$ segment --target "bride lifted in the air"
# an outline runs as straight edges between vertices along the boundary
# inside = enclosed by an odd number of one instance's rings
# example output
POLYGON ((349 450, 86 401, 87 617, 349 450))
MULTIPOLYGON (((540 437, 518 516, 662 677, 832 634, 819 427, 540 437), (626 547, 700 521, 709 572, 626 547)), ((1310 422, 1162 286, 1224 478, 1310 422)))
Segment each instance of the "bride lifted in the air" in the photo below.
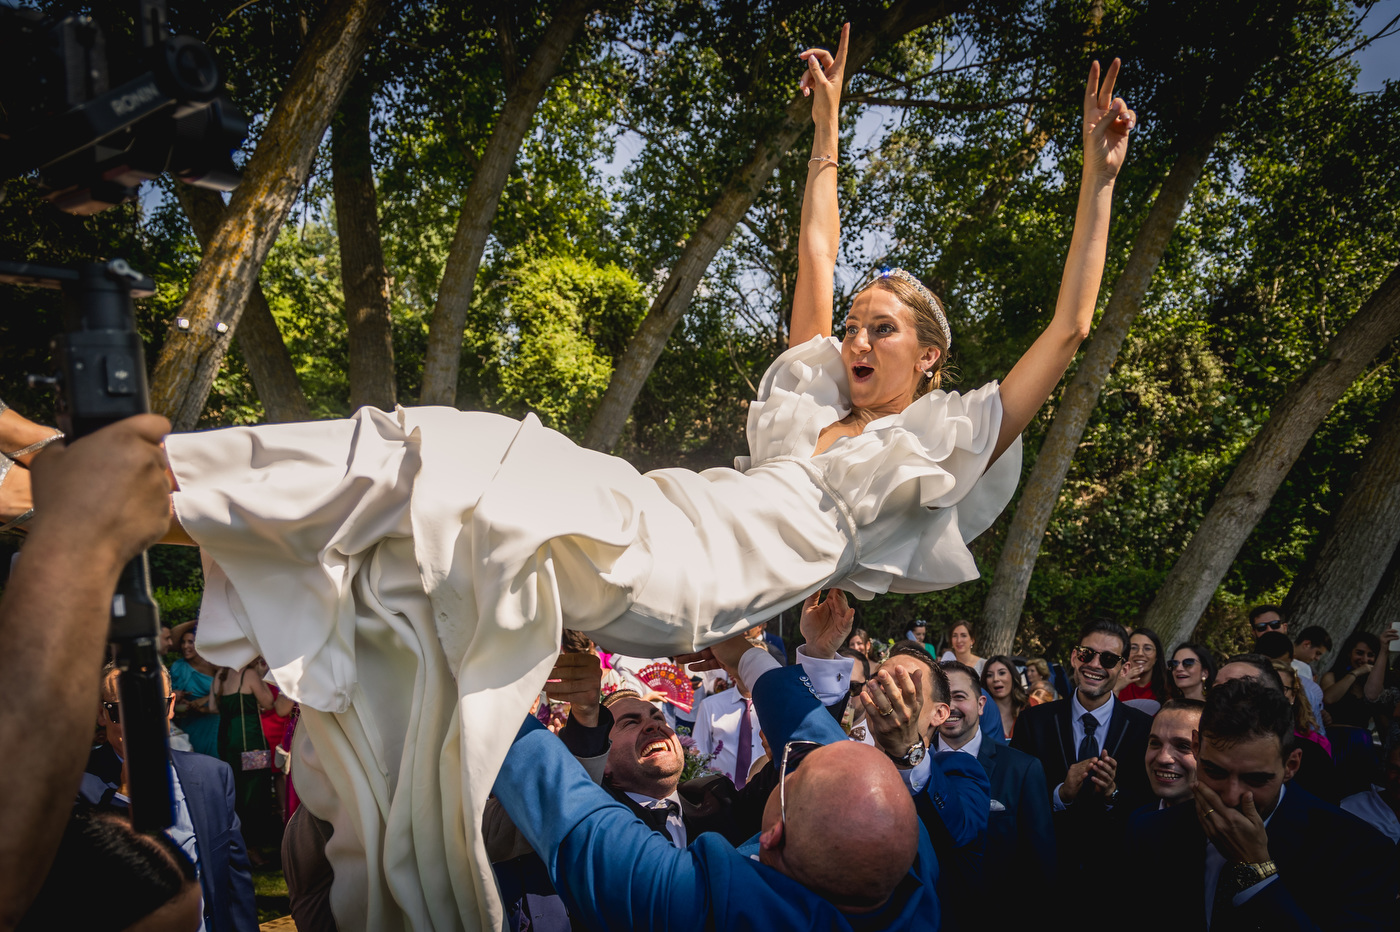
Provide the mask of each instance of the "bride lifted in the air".
POLYGON ((977 578, 966 543, 988 527, 1010 499, 1020 472, 1019 435, 1049 396, 1090 328, 1104 262, 1113 187, 1135 117, 1111 92, 1119 65, 1091 66, 1084 98, 1083 171, 1076 223, 1053 320, 1004 379, 963 395, 937 389, 953 336, 941 301, 906 271, 882 270, 857 294, 835 339, 829 335, 839 228, 837 197, 838 117, 848 29, 835 53, 809 49, 801 86, 812 95, 815 133, 804 200, 789 348, 769 367, 747 417, 750 452, 731 469, 637 471, 623 460, 579 447, 538 422, 444 408, 363 409, 347 420, 239 428, 168 437, 167 450, 177 484, 172 540, 198 544, 205 554, 206 588, 198 632, 199 651, 213 662, 237 668, 261 654, 284 692, 303 705, 293 776, 305 805, 336 828, 326 850, 335 868, 332 908, 342 929, 451 928, 499 925, 499 904, 479 836, 480 813, 517 724, 548 676, 564 626, 585 631, 607 649, 644 657, 703 649, 831 586, 867 598, 880 592, 927 592, 977 578))

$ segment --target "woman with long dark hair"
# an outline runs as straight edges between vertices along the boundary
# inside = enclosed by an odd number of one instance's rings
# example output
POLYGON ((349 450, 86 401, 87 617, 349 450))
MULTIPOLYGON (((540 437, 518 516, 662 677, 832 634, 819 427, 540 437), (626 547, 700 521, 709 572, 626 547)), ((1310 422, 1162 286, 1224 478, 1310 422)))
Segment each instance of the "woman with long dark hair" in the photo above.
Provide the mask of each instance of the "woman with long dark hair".
POLYGON ((1395 636, 1393 630, 1388 629, 1383 648, 1381 639, 1367 631, 1355 631, 1346 639, 1331 669, 1322 675, 1319 684, 1323 690, 1325 708, 1334 724, 1369 729, 1373 718, 1372 704, 1379 698, 1383 685, 1390 646, 1395 636))
POLYGON ((1122 666, 1117 687, 1117 695, 1120 700, 1147 699, 1163 704, 1169 697, 1169 693, 1164 653, 1159 636, 1151 628, 1141 627, 1133 630, 1130 637, 1128 661, 1122 666))
POLYGON ((213 679, 219 669, 200 655, 196 647, 196 627, 180 632, 177 648, 181 655, 170 668, 172 686, 175 691, 175 722, 189 737, 193 751, 211 756, 218 757, 219 708, 212 692, 213 679))
POLYGON ((1170 698, 1204 701, 1206 693, 1213 683, 1218 667, 1215 659, 1209 649, 1197 643, 1188 642, 1177 647, 1166 665, 1169 677, 1170 698))
POLYGON ((996 705, 1000 715, 1005 736, 1010 740, 1018 716, 1029 704, 1029 698, 1022 684, 1015 663, 1007 655, 996 655, 986 659, 981 675, 981 683, 996 705))

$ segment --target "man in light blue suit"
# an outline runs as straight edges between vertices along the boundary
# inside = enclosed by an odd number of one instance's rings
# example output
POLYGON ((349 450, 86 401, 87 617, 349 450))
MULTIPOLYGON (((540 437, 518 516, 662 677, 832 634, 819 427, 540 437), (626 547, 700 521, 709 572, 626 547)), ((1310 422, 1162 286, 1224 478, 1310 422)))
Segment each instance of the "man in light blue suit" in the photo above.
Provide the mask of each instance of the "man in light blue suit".
MULTIPOLYGON (((825 745, 808 753, 767 802, 761 834, 738 848, 712 833, 702 834, 685 849, 676 849, 595 784, 556 738, 531 718, 524 723, 497 779, 494 794, 545 861, 553 881, 575 915, 597 928, 937 930, 940 918, 935 888, 939 865, 910 793, 889 757, 875 749, 849 741, 817 697, 801 667, 780 668, 767 652, 738 637, 709 649, 704 656, 734 668, 751 684, 761 724, 776 757, 791 740, 825 745)), ((985 830, 988 797, 985 773, 967 754, 940 755, 919 795, 934 798, 950 833, 966 842, 985 830)))

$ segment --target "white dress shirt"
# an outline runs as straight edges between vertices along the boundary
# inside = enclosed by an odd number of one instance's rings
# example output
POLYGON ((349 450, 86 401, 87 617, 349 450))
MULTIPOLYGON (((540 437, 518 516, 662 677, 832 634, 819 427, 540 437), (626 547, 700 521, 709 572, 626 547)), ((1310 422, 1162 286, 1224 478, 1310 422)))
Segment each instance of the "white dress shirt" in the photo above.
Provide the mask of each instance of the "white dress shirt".
POLYGON ((969 754, 977 759, 983 739, 980 727, 975 727, 971 738, 961 748, 954 748, 948 745, 941 734, 937 738, 937 751, 941 752, 950 751, 957 751, 969 754))
POLYGON ((854 665, 855 659, 838 655, 829 659, 821 659, 813 657, 806 652, 806 644, 797 648, 796 654, 798 662, 809 679, 812 688, 824 706, 833 705, 849 694, 850 678, 854 665))
POLYGON ((1369 789, 1346 797, 1339 803, 1342 809, 1356 816, 1379 830, 1394 842, 1400 845, 1400 820, 1395 812, 1381 797, 1382 787, 1373 784, 1369 789))
MULTIPOLYGON (((729 777, 737 783, 747 779, 747 774, 739 775, 735 773, 737 761, 737 744, 743 717, 746 713, 751 718, 750 765, 764 755, 758 717, 751 703, 747 703, 738 688, 734 687, 719 693, 708 696, 696 706, 693 734, 697 749, 701 755, 714 755, 708 767, 729 777)), ((745 657, 759 652, 749 650, 745 657)), ((767 655, 776 668, 776 660, 767 655)))
MULTIPOLYGON (((1076 754, 1087 733, 1082 721, 1082 716, 1087 713, 1093 716, 1098 722, 1095 738, 1099 744, 1100 752, 1104 749, 1106 737, 1114 706, 1117 701, 1115 696, 1110 695, 1108 701, 1097 709, 1091 712, 1083 707, 1078 698, 1077 689, 1071 695, 1071 716, 1072 736, 1071 753, 1076 754)), ((1061 800, 1060 791, 1063 782, 1055 787, 1052 793, 1053 810, 1062 811, 1069 807, 1061 800)))
POLYGON ((667 797, 660 799, 625 791, 629 798, 643 808, 648 809, 668 808, 667 803, 674 803, 675 808, 671 810, 666 823, 667 831, 674 845, 678 848, 684 849, 687 845, 687 835, 680 809, 680 800, 678 792, 674 791, 667 797))
POLYGON ((1308 701, 1312 708, 1317 730, 1320 735, 1326 736, 1325 728, 1323 723, 1324 691, 1313 679, 1300 676, 1297 678, 1298 686, 1302 688, 1308 701))
MULTIPOLYGON (((1213 842, 1207 841, 1206 847, 1204 888, 1208 930, 1211 922, 1214 899, 1221 873, 1227 861, 1226 857, 1216 848, 1213 842)), ((1232 904, 1237 907, 1242 905, 1266 886, 1278 879, 1278 873, 1275 874, 1232 896, 1232 904)), ((1285 784, 1280 787, 1280 794, 1274 809, 1263 823, 1266 829, 1275 812, 1282 803, 1287 788, 1285 784)))

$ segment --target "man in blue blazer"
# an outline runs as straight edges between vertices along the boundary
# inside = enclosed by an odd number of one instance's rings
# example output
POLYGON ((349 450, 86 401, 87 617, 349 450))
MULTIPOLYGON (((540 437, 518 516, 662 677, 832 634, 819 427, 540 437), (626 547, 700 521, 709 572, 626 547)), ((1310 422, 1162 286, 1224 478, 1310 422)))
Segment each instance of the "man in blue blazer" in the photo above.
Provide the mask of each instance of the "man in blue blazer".
MULTIPOLYGON (((254 891, 239 820, 234 807, 234 781, 232 769, 224 761, 201 754, 172 750, 170 761, 175 776, 176 824, 167 832, 198 867, 202 896, 205 932, 255 932, 258 928, 254 891)), ((100 720, 106 730, 108 744, 92 751, 79 794, 91 804, 124 808, 129 804, 120 791, 123 784, 124 742, 114 668, 104 674, 100 720)))
POLYGON ((1152 859, 1138 875, 1140 901, 1172 905, 1168 908, 1143 910, 1138 917, 1147 930, 1206 928, 1218 932, 1247 929, 1348 930, 1394 929, 1396 920, 1396 851, 1385 837, 1366 824, 1289 782, 1300 766, 1290 703, 1280 692, 1252 679, 1239 679, 1211 688, 1193 743, 1198 768, 1193 802, 1159 810, 1145 809, 1134 814, 1130 829, 1134 850, 1152 859))
POLYGON ((1050 885, 1056 873, 1056 842, 1047 783, 1041 763, 1031 755, 987 739, 981 732, 979 718, 986 703, 975 669, 956 661, 945 661, 941 665, 949 680, 949 716, 937 730, 937 749, 954 750, 973 755, 988 774, 991 798, 984 861, 1002 873, 997 876, 983 876, 966 898, 979 911, 1013 878, 1017 892, 1033 901, 1050 894, 1050 885))
MULTIPOLYGON (((762 727, 776 756, 793 739, 819 743, 769 799, 760 835, 737 848, 713 833, 702 834, 684 850, 675 848, 595 784, 556 738, 531 718, 523 725, 495 783, 495 794, 549 868, 551 877, 575 915, 598 928, 733 929, 937 929, 940 920, 935 888, 939 866, 907 788, 889 760, 877 750, 849 741, 812 691, 801 667, 780 668, 767 652, 739 638, 715 646, 705 654, 734 668, 751 684, 762 727)), ((985 779, 953 779, 964 763, 954 761, 935 768, 922 792, 940 795, 940 809, 968 809, 968 819, 952 819, 950 831, 975 835, 984 829, 985 779)))

